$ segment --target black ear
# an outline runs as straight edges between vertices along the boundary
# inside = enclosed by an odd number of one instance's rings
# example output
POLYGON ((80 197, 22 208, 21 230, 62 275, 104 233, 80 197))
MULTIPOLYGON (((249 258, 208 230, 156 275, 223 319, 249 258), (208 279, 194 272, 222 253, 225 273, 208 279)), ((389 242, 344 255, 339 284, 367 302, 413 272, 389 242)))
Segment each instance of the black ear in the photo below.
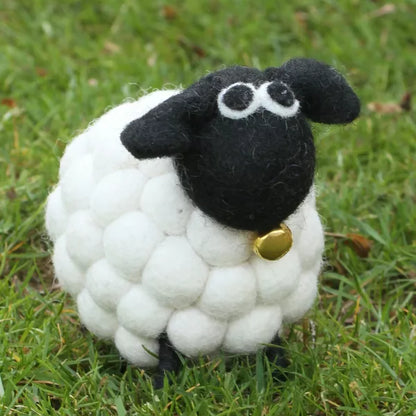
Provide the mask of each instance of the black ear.
POLYGON ((190 139, 188 133, 188 127, 184 115, 186 111, 186 101, 182 97, 182 92, 168 99, 157 106, 141 117, 129 123, 122 132, 120 137, 122 143, 132 155, 140 159, 167 156, 171 156, 186 151, 189 146, 190 139))
POLYGON ((140 159, 176 155, 187 151, 191 143, 190 134, 194 124, 205 118, 209 118, 215 106, 216 89, 211 86, 209 77, 205 77, 182 92, 169 98, 141 117, 133 121, 125 127, 120 136, 122 143, 133 156, 140 159))
POLYGON ((279 68, 269 68, 265 70, 266 77, 271 81, 276 80, 280 80, 286 83, 293 91, 296 97, 301 102, 301 109, 305 116, 316 122, 332 124, 342 124, 351 122, 359 115, 360 109, 360 101, 346 81, 343 76, 330 66, 312 59, 300 58, 290 60, 279 68))

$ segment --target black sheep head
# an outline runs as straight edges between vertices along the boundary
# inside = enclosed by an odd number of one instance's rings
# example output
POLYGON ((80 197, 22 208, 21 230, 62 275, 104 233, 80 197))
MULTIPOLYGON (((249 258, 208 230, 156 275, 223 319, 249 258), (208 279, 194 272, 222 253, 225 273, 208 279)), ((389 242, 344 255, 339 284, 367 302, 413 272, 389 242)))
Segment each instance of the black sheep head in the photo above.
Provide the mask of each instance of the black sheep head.
POLYGON ((166 100, 140 118, 130 123, 121 134, 121 142, 138 159, 168 156, 173 156, 181 184, 191 199, 201 210, 221 223, 234 228, 264 232, 270 231, 295 211, 308 193, 313 182, 315 159, 315 151, 312 134, 306 118, 321 123, 349 123, 358 116, 360 109, 359 100, 342 76, 331 67, 311 59, 298 58, 289 61, 281 67, 268 68, 264 71, 245 67, 232 67, 209 74, 182 92, 166 100))

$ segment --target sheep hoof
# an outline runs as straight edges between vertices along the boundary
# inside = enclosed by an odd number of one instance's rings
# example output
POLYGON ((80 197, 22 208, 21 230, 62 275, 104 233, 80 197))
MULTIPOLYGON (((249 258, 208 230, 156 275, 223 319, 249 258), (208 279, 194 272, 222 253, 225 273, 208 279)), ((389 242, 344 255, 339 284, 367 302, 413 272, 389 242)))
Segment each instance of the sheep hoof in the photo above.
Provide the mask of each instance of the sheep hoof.
POLYGON ((162 389, 164 385, 164 380, 166 376, 170 385, 173 381, 172 376, 177 374, 180 368, 181 363, 176 351, 170 343, 166 334, 162 334, 159 338, 159 361, 156 374, 154 376, 153 381, 153 385, 154 389, 162 389))
POLYGON ((289 379, 288 373, 284 371, 290 364, 290 362, 286 355, 285 349, 283 348, 281 339, 277 334, 274 339, 271 341, 270 345, 266 347, 265 351, 265 355, 274 368, 272 375, 274 380, 280 382, 285 381, 289 379))

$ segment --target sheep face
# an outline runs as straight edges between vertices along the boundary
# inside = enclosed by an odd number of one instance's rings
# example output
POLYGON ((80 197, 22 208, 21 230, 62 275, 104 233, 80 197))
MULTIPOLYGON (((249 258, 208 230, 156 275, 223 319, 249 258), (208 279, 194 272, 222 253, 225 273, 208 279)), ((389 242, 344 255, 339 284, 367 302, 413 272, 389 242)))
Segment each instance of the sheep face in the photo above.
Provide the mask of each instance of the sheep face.
POLYGON ((175 157, 176 166, 182 185, 190 197, 202 211, 224 224, 236 228, 264 232, 274 228, 297 208, 307 194, 313 181, 315 154, 312 136, 310 129, 304 117, 298 110, 299 104, 289 88, 278 82, 269 83, 260 72, 256 84, 248 83, 232 84, 222 89, 217 96, 217 104, 209 119, 194 128, 189 150, 175 157), (272 99, 266 89, 277 86, 286 91, 286 95, 281 95, 283 102, 289 95, 286 106, 272 99))
POLYGON ((313 60, 294 59, 279 68, 270 68, 263 71, 242 67, 234 67, 218 71, 203 78, 181 93, 172 97, 128 125, 121 135, 122 144, 137 158, 173 156, 176 169, 183 187, 196 206, 222 224, 236 228, 264 232, 270 231, 297 209, 307 194, 313 182, 315 159, 315 152, 312 134, 306 117, 314 121, 330 123, 345 123, 354 119, 359 113, 359 101, 342 76, 328 66, 313 60))

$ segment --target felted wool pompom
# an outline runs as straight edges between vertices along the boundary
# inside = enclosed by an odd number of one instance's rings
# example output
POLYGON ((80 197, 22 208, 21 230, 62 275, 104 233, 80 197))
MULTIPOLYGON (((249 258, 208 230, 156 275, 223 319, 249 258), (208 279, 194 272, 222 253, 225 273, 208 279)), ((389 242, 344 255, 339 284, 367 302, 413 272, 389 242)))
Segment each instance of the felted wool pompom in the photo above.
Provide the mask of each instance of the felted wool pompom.
POLYGON ((192 249, 185 237, 172 237, 165 239, 156 249, 149 260, 143 273, 143 285, 163 304, 178 309, 186 308, 196 302, 203 290, 208 274, 208 267, 196 254, 192 249))
POLYGON ((66 146, 65 151, 60 161, 59 176, 60 180, 62 180, 69 168, 74 166, 77 160, 83 158, 84 156, 89 154, 88 137, 88 131, 85 131, 75 138, 66 146))
POLYGON ((152 296, 148 293, 142 285, 137 285, 130 290, 120 301, 117 308, 117 318, 121 325, 132 333, 142 337, 153 338, 157 338, 161 332, 165 329, 169 318, 172 313, 172 309, 163 306, 152 296))
POLYGON ((199 303, 200 309, 207 314, 221 320, 229 320, 244 315, 254 308, 256 301, 256 280, 252 269, 247 263, 242 265, 231 267, 213 268, 210 273, 199 303))
MULTIPOLYGON (((182 189, 177 176, 174 172, 161 174, 149 179, 146 185, 141 198, 141 210, 146 214, 168 235, 183 235, 190 215, 193 209, 191 203, 182 189)), ((144 169, 144 173, 149 170, 144 169)))
POLYGON ((89 294, 97 305, 107 311, 114 313, 124 295, 129 294, 133 287, 132 283, 117 273, 117 270, 108 263, 107 259, 102 258, 87 269, 86 276, 86 281, 85 286, 87 289, 89 294))
POLYGON ((286 298, 282 301, 281 305, 284 321, 290 323, 297 321, 309 310, 317 294, 316 275, 316 270, 320 270, 321 265, 319 261, 313 270, 303 274, 300 279, 299 283, 295 290, 286 298))
POLYGON ((270 342, 280 328, 282 320, 281 309, 279 305, 267 306, 259 305, 259 306, 240 318, 230 322, 224 341, 224 350, 235 353, 253 352, 270 342))
POLYGON ((253 233, 246 231, 236 230, 220 225, 199 210, 195 210, 190 217, 187 229, 187 236, 194 250, 211 266, 232 266, 237 265, 247 260, 252 254, 252 247, 253 233))
POLYGON ((145 159, 140 161, 140 169, 143 174, 149 178, 156 177, 160 176, 166 173, 169 173, 173 171, 173 164, 171 158, 164 157, 164 158, 145 159))
POLYGON ((75 296, 85 287, 85 275, 82 269, 73 261, 68 252, 66 242, 66 236, 62 235, 56 240, 52 259, 54 264, 55 274, 59 282, 64 290, 68 291, 71 295, 75 296))
POLYGON ((81 319, 87 328, 99 337, 104 338, 111 338, 113 337, 118 326, 116 316, 112 313, 103 309, 94 302, 87 289, 83 289, 77 298, 78 311, 81 319))
POLYGON ((89 198, 94 186, 94 180, 92 172, 92 155, 88 153, 77 158, 68 168, 61 181, 62 197, 66 210, 70 213, 76 212, 77 210, 89 208, 89 198))
POLYGON ((200 354, 207 354, 216 350, 221 346, 227 327, 225 322, 211 317, 195 307, 179 310, 174 313, 169 321, 167 329, 167 334, 173 345, 177 350, 188 356, 197 356, 200 354))
POLYGON ((59 237, 63 234, 66 228, 68 219, 68 215, 62 199, 61 187, 59 186, 54 189, 54 190, 49 196, 48 198, 45 215, 45 222, 51 238, 54 243, 59 237))
POLYGON ((70 258, 85 271, 96 261, 103 257, 104 253, 103 246, 102 228, 95 222, 90 210, 79 210, 70 216, 65 234, 66 238, 66 245, 70 258))
POLYGON ((295 250, 291 250, 277 262, 267 263, 262 259, 258 257, 253 257, 251 260, 251 264, 257 276, 257 289, 260 300, 266 304, 272 304, 279 302, 290 294, 297 286, 302 270, 298 252, 295 250))
POLYGON ((156 357, 159 351, 159 347, 157 342, 155 339, 140 337, 133 334, 121 326, 120 325, 115 334, 115 344, 123 357, 133 364, 145 368, 155 367, 158 361, 156 357))
POLYGON ((91 195, 90 200, 90 204, 91 210, 96 221, 102 225, 105 226, 118 218, 123 214, 128 212, 137 210, 140 205, 141 192, 146 181, 145 177, 136 169, 129 168, 117 171, 106 176, 98 183, 91 195), (113 197, 117 194, 117 198, 113 197))
POLYGON ((163 240, 163 234, 153 222, 150 218, 140 211, 136 210, 122 215, 105 228, 103 235, 103 243, 105 255, 111 265, 117 269, 128 279, 134 281, 140 281, 141 277, 141 272, 156 246, 163 240))

